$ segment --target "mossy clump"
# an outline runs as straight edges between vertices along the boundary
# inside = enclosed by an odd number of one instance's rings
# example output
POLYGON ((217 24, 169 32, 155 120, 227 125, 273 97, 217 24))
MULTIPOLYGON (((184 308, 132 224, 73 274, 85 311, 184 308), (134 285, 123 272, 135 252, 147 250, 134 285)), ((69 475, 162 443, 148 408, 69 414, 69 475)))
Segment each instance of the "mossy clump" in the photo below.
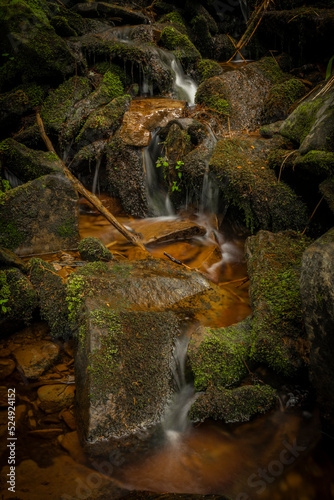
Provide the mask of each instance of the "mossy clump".
POLYGON ((76 138, 76 142, 80 144, 85 143, 84 145, 88 145, 92 142, 102 139, 110 138, 121 123, 125 112, 128 110, 131 102, 131 97, 128 95, 122 95, 112 100, 112 101, 103 107, 99 107, 96 111, 92 112, 86 121, 80 132, 76 138))
POLYGON ((288 77, 281 69, 279 65, 273 57, 264 57, 255 63, 256 66, 264 76, 270 80, 274 84, 280 84, 284 82, 288 77))
POLYGON ((223 73, 223 71, 221 67, 217 62, 210 59, 203 59, 198 62, 196 69, 196 73, 198 74, 200 82, 201 83, 209 78, 217 76, 223 73))
POLYGON ((208 21, 204 15, 200 14, 196 16, 191 20, 191 30, 194 37, 194 41, 195 45, 198 49, 203 57, 211 57, 213 53, 213 42, 209 27, 208 21))
POLYGON ((197 90, 195 100, 196 104, 201 104, 210 111, 217 113, 219 115, 228 116, 230 112, 230 105, 228 101, 229 97, 225 86, 222 80, 217 76, 215 76, 206 80, 200 84, 197 90))
POLYGON ((56 90, 52 90, 44 101, 41 112, 41 116, 45 127, 48 132, 53 132, 58 134, 61 130, 63 125, 67 120, 73 111, 73 108, 76 103, 87 97, 91 90, 91 86, 89 80, 85 77, 72 77, 59 86, 56 90))
POLYGON ((11 268, 13 269, 1 270, 0 273, 0 321, 7 320, 20 320, 27 324, 31 322, 33 313, 38 304, 37 294, 28 278, 17 268, 11 268))
POLYGON ((250 319, 227 328, 216 329, 206 328, 204 333, 205 337, 198 348, 191 344, 189 348, 189 356, 191 368, 194 376, 195 387, 196 391, 201 391, 212 385, 218 388, 222 388, 237 384, 247 373, 246 364, 248 360, 251 343, 251 332, 250 319))
POLYGON ((109 261, 113 259, 113 255, 98 238, 92 237, 87 237, 82 239, 78 247, 78 250, 83 260, 92 261, 90 262, 97 261, 109 261))
POLYGON ((62 172, 62 167, 57 156, 52 152, 37 151, 29 148, 24 145, 19 143, 13 139, 9 138, 0 143, 0 155, 3 167, 5 168, 17 176, 22 182, 26 182, 48 174, 62 172))
POLYGON ((253 232, 259 229, 265 229, 276 231, 288 229, 297 230, 303 230, 307 222, 307 211, 306 207, 289 186, 282 182, 278 182, 274 172, 267 165, 265 161, 256 155, 254 143, 250 139, 221 139, 215 146, 210 163, 210 169, 216 176, 223 196, 227 205, 234 207, 239 211, 234 217, 240 217, 242 222, 253 232))
POLYGON ((32 83, 33 84, 23 84, 8 92, 0 95, 0 106, 3 112, 8 126, 8 119, 13 116, 20 117, 22 114, 27 112, 42 103, 44 95, 44 91, 42 87, 32 83))
POLYGON ((71 330, 69 320, 68 306, 66 300, 66 289, 61 277, 55 273, 53 266, 39 258, 31 258, 28 263, 29 274, 31 282, 34 286, 38 293, 41 318, 48 323, 52 337, 56 338, 69 339, 71 336, 71 330))
POLYGON ((306 90, 304 84, 299 80, 292 78, 281 83, 275 84, 270 90, 264 104, 264 121, 268 123, 284 119, 287 115, 292 104, 305 95, 306 90))
POLYGON ((182 16, 179 12, 175 11, 171 11, 173 12, 169 12, 161 17, 158 22, 160 23, 164 23, 168 22, 173 24, 178 25, 182 28, 182 27, 185 28, 185 22, 182 16))
POLYGON ((61 37, 63 37, 78 36, 77 32, 70 25, 68 21, 65 17, 58 15, 52 17, 50 21, 51 26, 55 29, 56 33, 61 37))
POLYGON ((308 152, 304 155, 299 155, 294 162, 294 167, 299 168, 307 172, 324 177, 330 176, 334 174, 334 152, 320 151, 315 151, 313 150, 308 152))
POLYGON ((185 67, 195 63, 199 59, 201 59, 201 55, 194 45, 187 36, 181 33, 176 29, 167 25, 163 30, 161 34, 160 43, 163 47, 173 52, 185 67))
POLYGON ((260 231, 257 235, 246 239, 246 256, 248 272, 250 279, 250 298, 253 311, 252 334, 252 346, 250 357, 253 361, 264 363, 277 372, 287 376, 293 375, 307 363, 308 348, 303 329, 302 309, 299 286, 301 259, 304 252, 311 242, 310 239, 299 234, 287 231, 274 234, 266 231, 260 231))
POLYGON ((198 422, 210 418, 228 423, 243 422, 248 421, 256 415, 267 412, 274 405, 277 400, 277 394, 275 390, 268 385, 246 385, 230 390, 217 387, 213 385, 209 387, 205 393, 200 395, 192 406, 189 415, 192 421, 198 422))

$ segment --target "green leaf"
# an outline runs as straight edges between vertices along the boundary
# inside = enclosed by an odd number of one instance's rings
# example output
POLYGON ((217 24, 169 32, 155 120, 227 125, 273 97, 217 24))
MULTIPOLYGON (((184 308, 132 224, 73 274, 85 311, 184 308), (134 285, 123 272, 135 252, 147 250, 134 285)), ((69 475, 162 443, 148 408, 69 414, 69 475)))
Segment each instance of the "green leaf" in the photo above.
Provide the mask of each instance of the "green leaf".
POLYGON ((329 61, 326 69, 326 73, 325 80, 328 80, 330 77, 332 73, 332 68, 334 57, 334 56, 332 56, 329 61))

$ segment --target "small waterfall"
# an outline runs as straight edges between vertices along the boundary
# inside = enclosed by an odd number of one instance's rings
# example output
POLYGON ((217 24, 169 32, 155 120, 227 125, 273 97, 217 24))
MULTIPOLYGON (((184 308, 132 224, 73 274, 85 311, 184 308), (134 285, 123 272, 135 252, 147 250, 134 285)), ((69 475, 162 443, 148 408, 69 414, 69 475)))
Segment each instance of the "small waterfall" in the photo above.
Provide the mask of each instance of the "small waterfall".
POLYGON ((96 163, 94 175, 91 192, 95 195, 96 193, 96 189, 98 186, 98 191, 100 191, 99 186, 99 171, 101 163, 101 157, 99 157, 96 159, 96 163))
POLYGON ((185 100, 191 105, 195 105, 195 97, 197 89, 197 85, 190 77, 186 76, 180 63, 173 55, 173 59, 171 61, 171 68, 174 74, 174 89, 176 93, 180 99, 185 100))
POLYGON ((245 22, 247 25, 248 19, 248 7, 247 0, 239 0, 239 2, 240 8, 245 22))
POLYGON ((163 423, 163 430, 168 441, 174 444, 191 425, 188 416, 189 411, 197 396, 195 393, 193 384, 186 383, 185 374, 185 369, 187 350, 189 342, 189 338, 183 335, 176 339, 173 355, 172 371, 177 390, 173 400, 167 409, 163 423))
POLYGON ((209 213, 218 214, 219 198, 219 188, 217 184, 211 176, 210 177, 209 169, 207 169, 204 175, 203 180, 202 190, 200 203, 201 203, 200 211, 202 212, 208 211, 209 213))
POLYGON ((17 176, 6 168, 4 170, 4 177, 9 183, 12 188, 15 188, 23 184, 24 184, 24 182, 20 180, 17 176))
POLYGON ((162 166, 159 170, 156 166, 156 162, 158 158, 162 153, 162 148, 160 147, 159 140, 160 140, 157 129, 156 131, 152 132, 152 138, 150 144, 143 149, 143 155, 144 167, 146 175, 147 196, 150 215, 156 216, 169 215, 174 215, 174 211, 167 192, 160 186, 159 178, 159 174, 162 175, 162 166))

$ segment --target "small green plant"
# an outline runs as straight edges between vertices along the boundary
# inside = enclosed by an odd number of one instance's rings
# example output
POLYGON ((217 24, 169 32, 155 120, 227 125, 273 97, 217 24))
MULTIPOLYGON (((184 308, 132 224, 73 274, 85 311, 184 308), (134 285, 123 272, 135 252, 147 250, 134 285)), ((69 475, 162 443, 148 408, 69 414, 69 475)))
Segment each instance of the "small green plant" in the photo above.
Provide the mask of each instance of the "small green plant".
POLYGON ((10 56, 10 54, 8 53, 2 53, 3 58, 4 57, 8 57, 8 60, 12 61, 16 59, 15 58, 14 56, 10 56))
MULTIPOLYGON (((164 167, 168 167, 170 165, 165 157, 159 157, 156 163, 156 167, 158 168, 162 166, 164 167)), ((172 190, 172 192, 177 191, 181 191, 181 189, 177 181, 173 181, 172 190)), ((182 165, 183 167, 184 163, 183 161, 178 160, 175 166, 175 170, 179 170, 182 165)), ((182 172, 177 172, 177 176, 181 181, 182 176, 182 172)))
POLYGON ((4 304, 8 302, 8 299, 0 299, 0 302, 2 313, 6 314, 4 313, 6 313, 8 309, 7 308, 4 304))
POLYGON ((327 80, 331 77, 332 71, 332 67, 334 59, 334 56, 332 56, 329 61, 327 65, 326 72, 325 80, 327 80))
POLYGON ((162 157, 158 157, 156 164, 156 168, 160 168, 161 166, 168 167, 169 164, 167 160, 166 162, 166 159, 162 157))

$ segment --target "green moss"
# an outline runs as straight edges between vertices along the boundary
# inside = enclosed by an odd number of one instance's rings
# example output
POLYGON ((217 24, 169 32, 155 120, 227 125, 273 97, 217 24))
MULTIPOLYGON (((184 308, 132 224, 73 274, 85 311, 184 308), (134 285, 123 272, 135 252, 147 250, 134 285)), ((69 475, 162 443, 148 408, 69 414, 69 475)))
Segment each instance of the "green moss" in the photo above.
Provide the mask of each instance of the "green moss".
POLYGON ((20 320, 27 324, 31 323, 32 315, 37 306, 37 298, 36 293, 28 279, 18 270, 18 269, 14 268, 0 272, 0 318, 10 320, 20 320))
POLYGON ((250 257, 247 262, 250 279, 250 295, 254 316, 252 326, 252 335, 253 343, 250 356, 252 360, 265 363, 277 372, 292 376, 301 365, 301 361, 305 355, 302 344, 299 340, 303 333, 302 323, 303 319, 299 287, 301 259, 304 252, 310 243, 310 239, 294 233, 285 232, 274 234, 261 232, 256 236, 247 240, 248 253, 250 257))
POLYGON ((69 317, 69 321, 74 325, 77 320, 77 315, 80 308, 83 302, 84 293, 86 282, 83 276, 76 273, 72 273, 69 278, 66 285, 66 301, 68 305, 69 317))
POLYGON ((64 238, 68 238, 76 235, 77 233, 76 222, 75 218, 71 218, 66 220, 59 225, 55 228, 55 233, 59 236, 64 238))
POLYGON ((58 36, 64 37, 77 36, 77 32, 71 27, 68 21, 65 17, 61 16, 53 16, 51 20, 50 19, 50 23, 55 30, 58 36))
POLYGON ((53 266, 39 258, 31 258, 28 263, 29 274, 31 282, 34 286, 38 293, 41 318, 47 322, 50 328, 50 332, 53 338, 60 338, 67 339, 71 337, 71 328, 69 322, 69 315, 68 306, 66 300, 66 290, 61 277, 55 273, 53 266))
POLYGON ((216 61, 209 59, 202 59, 202 60, 198 62, 196 70, 199 75, 200 82, 202 82, 212 77, 220 75, 223 72, 221 67, 216 61))
POLYGON ((15 250, 25 239, 25 234, 21 232, 15 222, 11 221, 7 221, 1 220, 0 223, 0 245, 11 250, 15 250))
POLYGON ((197 90, 195 100, 196 104, 201 104, 209 110, 217 113, 224 116, 229 114, 230 110, 230 106, 228 100, 228 93, 221 79, 217 76, 208 79, 201 83, 197 90))
POLYGON ((272 57, 263 57, 260 61, 256 62, 256 65, 263 74, 267 78, 274 84, 280 84, 284 82, 288 77, 280 68, 276 60, 272 57))
POLYGON ((194 421, 203 421, 208 418, 223 421, 228 423, 249 421, 253 416, 266 412, 274 405, 277 400, 277 393, 273 388, 267 385, 256 385, 252 386, 247 385, 231 390, 222 389, 212 385, 204 394, 199 396, 191 408, 189 416, 194 421))
POLYGON ((268 168, 266 163, 254 153, 255 147, 252 141, 241 139, 223 139, 215 146, 210 163, 210 170, 216 175, 226 202, 238 209, 242 215, 245 225, 253 232, 258 229, 269 229, 275 231, 286 229, 303 230, 307 221, 306 207, 297 197, 291 188, 282 182, 278 183, 274 173, 268 168))
POLYGON ((271 88, 264 104, 264 118, 266 121, 282 119, 286 117, 291 106, 294 103, 299 99, 305 95, 305 86, 301 81, 294 79, 290 79, 275 85, 271 88))
POLYGON ((45 128, 50 131, 60 132, 63 124, 66 121, 73 110, 73 106, 79 101, 85 98, 89 93, 91 89, 90 83, 88 79, 84 77, 73 77, 68 80, 59 86, 56 90, 52 91, 44 102, 41 111, 41 116, 43 120, 45 128))
POLYGON ((208 386, 213 385, 218 388, 227 387, 238 383, 247 373, 245 362, 247 362, 251 345, 250 326, 250 321, 247 320, 243 322, 228 328, 214 329, 206 328, 205 337, 198 348, 194 348, 190 344, 190 351, 189 355, 194 378, 195 387, 197 391, 205 390, 208 386))
POLYGON ((185 27, 185 22, 183 18, 179 12, 175 11, 171 12, 170 12, 161 17, 158 22, 161 23, 169 22, 174 24, 178 24, 184 27, 185 27))
POLYGON ((78 247, 79 252, 81 257, 85 260, 92 261, 97 261, 101 260, 105 261, 109 261, 113 259, 113 255, 103 244, 98 238, 88 237, 81 240, 81 241, 78 247))
POLYGON ((196 46, 200 52, 202 56, 206 57, 210 57, 213 49, 213 43, 207 19, 201 14, 195 16, 191 21, 191 28, 195 39, 194 42, 196 46))
POLYGON ((332 175, 334 172, 334 152, 318 151, 314 150, 308 152, 304 155, 297 157, 294 163, 294 166, 315 174, 323 176, 332 175))
POLYGON ((188 65, 195 62, 196 60, 201 58, 200 53, 186 35, 180 33, 179 31, 172 27, 167 26, 163 30, 161 34, 160 43, 167 49, 172 51, 178 59, 187 66, 188 65))
POLYGON ((318 98, 314 100, 309 100, 301 103, 295 111, 289 116, 280 129, 280 134, 285 137, 300 145, 304 140, 310 131, 315 120, 317 111, 320 109, 324 102, 324 98, 318 98))
POLYGON ((110 101, 111 100, 122 95, 124 91, 123 85, 122 84, 118 75, 109 71, 107 71, 104 76, 103 79, 102 85, 103 91, 105 91, 110 101))

